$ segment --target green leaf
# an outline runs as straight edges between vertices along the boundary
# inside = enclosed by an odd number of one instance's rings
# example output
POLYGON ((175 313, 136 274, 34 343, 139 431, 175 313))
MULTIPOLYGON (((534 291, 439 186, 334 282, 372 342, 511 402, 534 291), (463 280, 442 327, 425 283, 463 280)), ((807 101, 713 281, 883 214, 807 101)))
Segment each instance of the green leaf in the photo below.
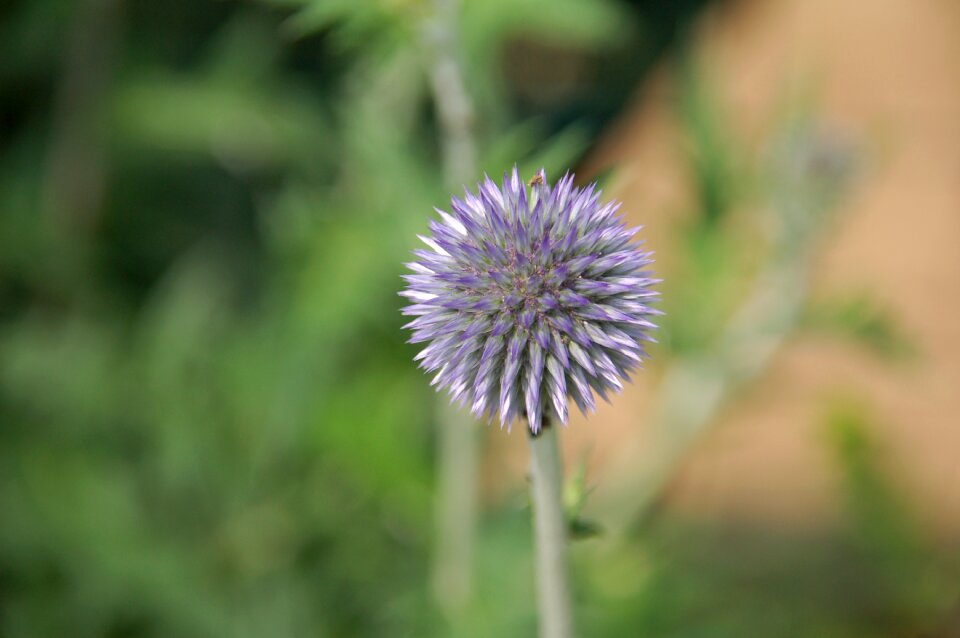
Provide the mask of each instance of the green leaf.
POLYGON ((875 355, 887 360, 900 361, 912 358, 917 355, 917 350, 909 337, 898 323, 891 310, 867 294, 860 293, 829 300, 811 303, 802 314, 800 322, 801 330, 849 340, 867 349, 875 355))
POLYGON ((576 518, 569 521, 569 535, 571 540, 585 540, 597 537, 602 535, 604 530, 599 524, 593 521, 580 518, 576 518))
POLYGON ((483 162, 484 170, 493 177, 501 175, 517 163, 521 176, 525 179, 532 177, 535 171, 542 167, 546 170, 548 181, 553 182, 574 166, 589 146, 590 136, 586 126, 576 123, 571 124, 547 139, 543 140, 544 125, 539 120, 529 120, 521 124, 513 127, 504 134, 499 136, 497 142, 487 152, 483 162), (518 162, 516 158, 525 158, 518 162))
POLYGON ((931 570, 930 548, 905 497, 886 473, 885 448, 878 442, 869 410, 861 401, 842 398, 833 401, 826 416, 825 428, 828 443, 839 466, 841 490, 846 506, 853 543, 869 564, 869 571, 864 575, 871 585, 868 591, 878 608, 899 619, 915 622, 929 618, 939 596, 939 578, 936 570, 931 570))
POLYGON ((700 221, 709 226, 714 226, 728 215, 736 205, 741 187, 745 181, 742 177, 741 163, 735 144, 728 134, 731 128, 716 90, 711 84, 699 64, 688 58, 682 65, 679 75, 680 92, 677 110, 687 143, 692 181, 697 198, 697 213, 700 221))
POLYGON ((592 488, 588 487, 586 479, 586 457, 582 457, 574 467, 564 485, 562 497, 565 512, 568 523, 568 530, 571 539, 578 540, 590 538, 600 535, 603 531, 601 526, 596 522, 583 518, 581 514, 592 488))

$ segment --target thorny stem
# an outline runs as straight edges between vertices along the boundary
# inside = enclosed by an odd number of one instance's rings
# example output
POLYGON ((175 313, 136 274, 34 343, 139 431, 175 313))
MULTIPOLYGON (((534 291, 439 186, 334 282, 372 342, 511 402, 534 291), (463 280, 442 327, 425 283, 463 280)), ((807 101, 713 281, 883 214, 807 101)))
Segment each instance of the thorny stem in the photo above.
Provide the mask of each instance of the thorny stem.
MULTIPOLYGON (((473 553, 477 511, 476 496, 477 435, 470 416, 447 404, 445 398, 441 398, 438 413, 438 452, 439 476, 436 506, 437 546, 433 577, 434 594, 438 604, 449 619, 458 619, 469 600, 472 592, 473 553)), ((444 178, 450 190, 459 189, 476 174, 476 144, 474 136, 472 100, 467 92, 456 47, 458 36, 458 3, 454 0, 435 0, 432 13, 424 23, 423 41, 428 57, 428 69, 430 85, 441 131, 444 178)))
POLYGON ((569 638, 573 631, 570 593, 566 560, 567 528, 562 502, 562 469, 558 447, 556 429, 545 420, 540 432, 529 437, 531 494, 533 507, 539 628, 539 637, 544 638, 569 638))

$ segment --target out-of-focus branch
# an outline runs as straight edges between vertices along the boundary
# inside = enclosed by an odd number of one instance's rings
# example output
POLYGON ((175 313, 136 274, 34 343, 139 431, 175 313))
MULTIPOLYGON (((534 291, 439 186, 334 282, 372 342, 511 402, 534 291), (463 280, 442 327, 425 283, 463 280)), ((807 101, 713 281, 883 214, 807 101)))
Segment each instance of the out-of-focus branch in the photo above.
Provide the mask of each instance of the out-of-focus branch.
POLYGON ((769 258, 755 278, 753 287, 712 348, 698 355, 679 358, 667 368, 656 399, 652 419, 654 441, 641 452, 630 450, 622 463, 641 468, 639 477, 630 483, 630 493, 617 495, 632 506, 621 509, 623 518, 620 522, 628 525, 641 522, 654 504, 690 449, 709 428, 718 410, 733 393, 759 376, 768 366, 774 355, 796 329, 808 292, 810 274, 817 248, 830 220, 829 211, 849 180, 850 152, 829 139, 813 137, 808 132, 791 137, 775 165, 783 173, 777 177, 771 204, 776 220, 769 258))
POLYGON ((754 289, 713 350, 698 357, 681 358, 670 365, 664 376, 652 418, 655 435, 655 444, 647 449, 638 465, 642 470, 639 486, 630 496, 632 519, 641 519, 656 501, 689 449, 710 426, 718 410, 735 390, 755 379, 768 365, 774 354, 793 331, 799 317, 808 284, 813 240, 806 248, 787 262, 770 265, 758 278, 754 289))
POLYGON ((424 24, 424 40, 429 57, 429 80, 442 134, 443 160, 446 184, 453 189, 460 189, 468 181, 475 178, 477 155, 474 127, 474 112, 472 99, 467 91, 456 44, 458 39, 458 0, 434 0, 434 14, 424 24))
MULTIPOLYGON (((473 582, 473 559, 477 521, 477 434, 474 422, 466 412, 448 404, 446 397, 438 394, 438 476, 436 506, 437 539, 433 578, 434 595, 439 605, 450 620, 459 617, 471 597, 473 582)), ((435 0, 433 12, 424 23, 423 39, 429 60, 428 66, 429 80, 441 133, 445 184, 453 191, 459 191, 468 180, 475 179, 477 155, 474 131, 473 104, 466 87, 456 44, 458 40, 458 3, 454 0, 435 0)))
POLYGON ((48 209, 56 216, 56 225, 67 233, 93 225, 102 203, 106 180, 104 120, 106 95, 110 85, 111 64, 120 24, 120 0, 85 0, 78 3, 64 57, 64 62, 54 110, 53 135, 45 189, 48 209))

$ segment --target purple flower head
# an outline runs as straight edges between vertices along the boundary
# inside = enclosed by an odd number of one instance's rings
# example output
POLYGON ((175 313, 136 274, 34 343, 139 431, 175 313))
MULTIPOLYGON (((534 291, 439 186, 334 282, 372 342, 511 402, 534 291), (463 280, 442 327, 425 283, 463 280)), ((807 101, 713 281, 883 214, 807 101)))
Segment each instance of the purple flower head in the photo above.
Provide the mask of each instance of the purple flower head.
POLYGON ((499 187, 487 177, 476 195, 467 191, 463 200, 452 198, 450 213, 438 209, 441 221, 430 221, 431 237, 420 237, 429 250, 416 250, 405 290, 399 293, 413 302, 402 311, 415 318, 405 326, 413 331, 411 342, 429 344, 415 357, 425 370, 436 373, 431 385, 447 389, 455 400, 469 406, 475 416, 498 413, 502 427, 522 414, 535 434, 549 415, 566 424, 568 396, 585 413, 594 408, 593 391, 606 399, 607 391, 619 391, 628 375, 645 357, 643 342, 650 341, 651 317, 660 313, 649 306, 658 294, 652 290, 651 255, 631 240, 638 229, 625 228, 615 203, 601 204, 595 187, 575 188, 569 172, 551 189, 541 168, 528 186, 521 182, 516 166, 499 187))

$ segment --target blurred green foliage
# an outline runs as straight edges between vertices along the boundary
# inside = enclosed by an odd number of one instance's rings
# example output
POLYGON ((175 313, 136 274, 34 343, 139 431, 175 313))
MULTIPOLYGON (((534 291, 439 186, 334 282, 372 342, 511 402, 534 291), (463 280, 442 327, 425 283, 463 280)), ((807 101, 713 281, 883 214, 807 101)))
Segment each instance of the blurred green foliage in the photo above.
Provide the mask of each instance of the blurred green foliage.
POLYGON ((848 339, 862 345, 882 358, 897 362, 914 359, 919 355, 916 348, 888 309, 866 292, 861 292, 840 298, 821 300, 810 304, 802 318, 802 326, 811 332, 848 339))
POLYGON ((827 414, 825 432, 841 471, 841 492, 845 499, 852 553, 865 564, 857 575, 860 580, 860 603, 878 631, 891 626, 912 627, 915 633, 931 629, 931 618, 944 618, 950 610, 941 608, 958 596, 956 580, 950 571, 956 565, 938 564, 930 542, 926 540, 906 499, 888 477, 889 458, 872 433, 870 411, 862 402, 847 398, 833 401, 827 414))
MULTIPOLYGON (((400 331, 399 267, 433 206, 444 204, 437 136, 418 42, 432 3, 414 0, 213 2, 127 0, 29 0, 0 6, 0 412, 0 636, 426 636, 448 634, 428 595, 434 455, 430 391, 400 331)), ((571 166, 646 70, 671 44, 701 3, 464 0, 460 49, 477 104, 482 166, 495 174, 517 161, 526 173, 542 163, 552 175, 571 166), (594 71, 546 106, 528 98, 558 78, 546 73, 556 47, 573 52, 594 71), (507 81, 508 49, 520 42, 536 61, 521 87, 507 81)), ((820 562, 778 558, 809 547, 804 539, 777 540, 774 548, 722 543, 710 531, 682 532, 673 521, 621 547, 587 541, 575 547, 583 626, 593 635, 859 635, 859 617, 834 596, 803 598, 833 566, 815 546, 820 562)), ((492 506, 482 519, 477 600, 470 610, 470 636, 530 635, 534 629, 527 511, 518 497, 492 506)), ((696 137, 699 205, 718 219, 740 192, 721 121, 706 114, 705 97, 691 93, 681 112, 696 137)), ((708 303, 734 279, 721 263, 736 251, 734 237, 697 231, 686 241, 698 273, 723 280, 677 303, 708 303)), ((582 473, 571 486, 571 508, 578 516, 588 489, 582 473)))

